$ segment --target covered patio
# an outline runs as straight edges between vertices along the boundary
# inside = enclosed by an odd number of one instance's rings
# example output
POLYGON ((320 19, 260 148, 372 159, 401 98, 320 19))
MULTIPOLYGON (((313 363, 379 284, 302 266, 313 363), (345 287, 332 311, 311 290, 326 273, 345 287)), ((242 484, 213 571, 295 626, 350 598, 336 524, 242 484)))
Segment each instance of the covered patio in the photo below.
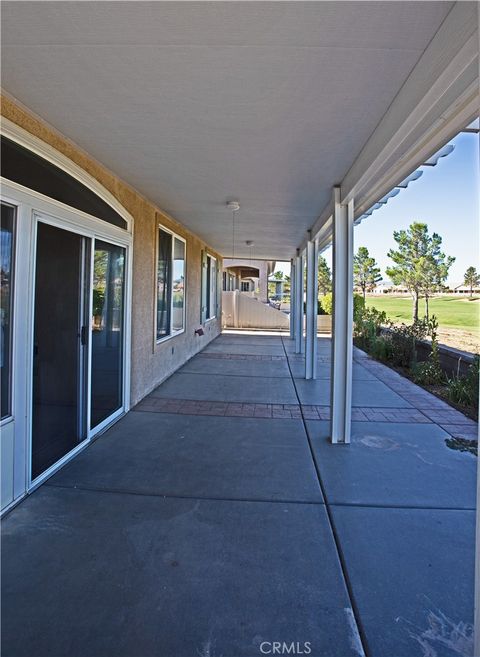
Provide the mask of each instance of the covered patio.
POLYGON ((478 3, 472 2, 25 2, 2 2, 2 145, 2 282, 2 387, 0 508, 3 514, 2 635, 4 657, 253 657, 264 654, 309 654, 318 657, 469 657, 473 654, 476 457, 456 447, 455 437, 474 439, 477 427, 468 418, 352 348, 354 227, 404 188, 479 112, 478 3), (222 264, 226 258, 291 262, 290 335, 222 333, 222 264), (317 337, 318 255, 333 244, 332 342, 317 337), (49 455, 35 463, 44 444, 49 455))
POLYGON ((445 441, 454 436, 474 436, 476 424, 423 390, 356 350, 354 354, 351 446, 333 446, 329 440, 330 340, 318 338, 317 381, 304 380, 305 362, 288 336, 223 333, 6 517, 3 532, 3 655, 23 656, 208 657, 235 657, 277 653, 284 643, 292 654, 309 654, 319 657, 398 657, 472 655, 473 591, 476 458, 471 453, 451 450, 445 441))

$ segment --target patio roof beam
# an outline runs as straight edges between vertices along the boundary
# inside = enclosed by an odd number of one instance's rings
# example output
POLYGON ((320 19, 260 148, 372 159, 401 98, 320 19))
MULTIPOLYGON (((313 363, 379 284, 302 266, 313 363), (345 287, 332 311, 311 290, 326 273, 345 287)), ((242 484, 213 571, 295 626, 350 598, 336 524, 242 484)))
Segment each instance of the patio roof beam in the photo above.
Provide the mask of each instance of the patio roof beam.
POLYGON ((353 347, 352 343, 353 321, 353 235, 354 205, 352 200, 347 204, 341 203, 341 192, 339 187, 335 187, 333 197, 334 208, 333 219, 333 293, 332 338, 331 405, 331 442, 335 444, 341 443, 345 444, 350 443, 351 423, 352 379, 352 363, 353 347))
POLYGON ((317 324, 318 302, 318 278, 317 274, 318 262, 318 247, 317 242, 311 239, 307 243, 306 256, 307 264, 306 297, 306 328, 305 361, 305 379, 316 379, 317 345, 317 324))

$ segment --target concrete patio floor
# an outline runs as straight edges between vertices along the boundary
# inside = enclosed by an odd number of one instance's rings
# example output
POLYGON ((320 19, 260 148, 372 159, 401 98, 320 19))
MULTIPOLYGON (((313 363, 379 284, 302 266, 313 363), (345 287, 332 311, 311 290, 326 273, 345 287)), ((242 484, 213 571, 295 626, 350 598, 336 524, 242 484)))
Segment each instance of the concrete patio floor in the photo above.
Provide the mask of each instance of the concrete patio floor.
POLYGON ((335 447, 328 443, 330 340, 319 338, 319 378, 313 382, 302 380, 304 363, 287 337, 223 334, 16 508, 3 521, 2 581, 2 654, 7 657, 247 657, 273 653, 273 642, 295 644, 295 653, 323 657, 467 657, 472 651, 475 495, 476 457, 448 448, 445 441, 452 436, 475 437, 475 423, 389 369, 355 351, 352 445, 335 447))

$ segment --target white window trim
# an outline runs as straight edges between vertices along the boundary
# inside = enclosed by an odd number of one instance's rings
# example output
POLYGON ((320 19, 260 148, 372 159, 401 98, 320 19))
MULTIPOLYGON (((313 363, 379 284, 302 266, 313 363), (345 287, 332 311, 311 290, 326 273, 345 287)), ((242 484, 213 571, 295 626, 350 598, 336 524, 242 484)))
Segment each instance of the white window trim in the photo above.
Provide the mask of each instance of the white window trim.
MULTIPOLYGON (((208 258, 215 261, 216 265, 215 269, 216 273, 215 278, 215 295, 216 293, 215 302, 215 308, 217 307, 218 297, 218 283, 217 279, 218 273, 218 261, 216 257, 212 255, 207 251, 206 256, 208 258)), ((216 312, 215 310, 214 313, 211 317, 206 318, 205 323, 205 325, 216 319, 217 319, 216 312)))
MULTIPOLYGON (((115 197, 96 179, 62 153, 46 142, 37 137, 3 116, 0 131, 2 135, 38 155, 43 159, 48 161, 77 180, 114 209, 127 223, 127 232, 133 233, 133 217, 115 197)), ((55 201, 56 206, 68 209, 74 209, 81 214, 87 214, 60 202, 55 201)), ((41 194, 36 194, 50 202, 55 200, 41 194)), ((30 192, 35 191, 18 185, 19 189, 26 189, 30 192)), ((124 233, 125 229, 117 229, 124 233)))
POLYGON ((158 345, 178 336, 186 332, 186 312, 187 270, 187 240, 162 224, 157 223, 155 271, 155 306, 154 329, 155 342, 158 345), (170 302, 170 330, 173 319, 173 274, 174 252, 174 240, 175 238, 184 243, 185 247, 184 274, 184 293, 183 316, 183 329, 172 331, 167 335, 161 338, 157 339, 157 306, 158 302, 157 291, 158 260, 159 248, 159 228, 172 236, 171 258, 172 274, 170 302))
POLYGON ((9 395, 10 406, 9 413, 4 417, 0 419, 0 428, 2 428, 10 423, 15 421, 15 400, 16 392, 15 388, 16 380, 16 374, 14 364, 15 360, 16 314, 15 310, 17 294, 16 295, 17 277, 17 248, 19 213, 19 203, 6 198, 2 192, 1 199, 2 205, 4 204, 14 209, 15 220, 14 221, 14 230, 12 242, 11 267, 11 271, 13 274, 13 283, 10 293, 10 304, 12 312, 10 319, 11 323, 10 334, 10 373, 9 371, 10 383, 9 395))

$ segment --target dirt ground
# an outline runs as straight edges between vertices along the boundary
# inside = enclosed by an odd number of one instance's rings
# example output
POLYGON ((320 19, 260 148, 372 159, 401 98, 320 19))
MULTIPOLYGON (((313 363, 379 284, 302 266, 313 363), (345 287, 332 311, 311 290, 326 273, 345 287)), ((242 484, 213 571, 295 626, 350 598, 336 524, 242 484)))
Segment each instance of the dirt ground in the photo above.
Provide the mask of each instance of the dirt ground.
POLYGON ((480 339, 478 332, 468 331, 463 329, 459 329, 446 327, 438 327, 438 333, 439 343, 464 351, 475 353, 480 353, 480 339))
MULTIPOLYGON (((475 354, 480 354, 480 333, 463 329, 459 329, 450 327, 439 327, 437 330, 439 344, 444 345, 475 354)), ((428 335, 424 340, 430 341, 428 335)))

